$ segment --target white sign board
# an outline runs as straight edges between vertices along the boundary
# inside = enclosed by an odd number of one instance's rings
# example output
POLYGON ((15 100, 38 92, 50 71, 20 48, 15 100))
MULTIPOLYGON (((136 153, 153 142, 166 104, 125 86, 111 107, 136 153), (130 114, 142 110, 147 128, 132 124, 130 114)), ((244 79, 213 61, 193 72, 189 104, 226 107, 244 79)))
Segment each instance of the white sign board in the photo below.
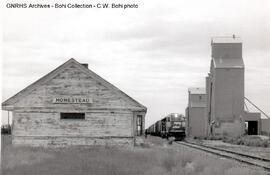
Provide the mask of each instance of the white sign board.
POLYGON ((53 103, 58 104, 89 104, 93 103, 93 100, 91 98, 79 97, 57 97, 59 98, 54 98, 53 101, 53 103))

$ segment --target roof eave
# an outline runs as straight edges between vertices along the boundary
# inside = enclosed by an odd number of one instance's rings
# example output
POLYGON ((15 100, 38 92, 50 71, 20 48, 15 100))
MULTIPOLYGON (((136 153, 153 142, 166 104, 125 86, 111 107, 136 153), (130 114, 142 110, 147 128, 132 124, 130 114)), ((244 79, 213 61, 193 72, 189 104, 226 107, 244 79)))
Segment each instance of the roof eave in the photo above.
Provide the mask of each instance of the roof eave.
POLYGON ((232 66, 230 67, 231 66, 224 67, 226 66, 222 67, 218 66, 220 67, 215 67, 215 69, 242 69, 245 67, 243 66, 232 66))
POLYGON ((3 104, 2 102, 2 110, 9 111, 13 111, 14 110, 14 106, 9 105, 7 104, 3 104))
POLYGON ((74 59, 72 58, 70 59, 47 74, 36 81, 14 95, 2 103, 2 108, 4 109, 5 105, 6 106, 12 105, 17 102, 17 100, 21 95, 22 94, 29 92, 29 90, 35 86, 41 83, 50 78, 60 70, 60 68, 62 68, 72 62, 76 63, 79 67, 87 73, 94 75, 98 80, 103 82, 108 86, 113 89, 120 94, 125 97, 132 101, 136 104, 137 108, 141 108, 141 110, 146 111, 147 111, 147 108, 141 104, 125 93, 115 86, 110 83, 106 80, 101 77, 94 72, 82 65, 77 61, 74 59))

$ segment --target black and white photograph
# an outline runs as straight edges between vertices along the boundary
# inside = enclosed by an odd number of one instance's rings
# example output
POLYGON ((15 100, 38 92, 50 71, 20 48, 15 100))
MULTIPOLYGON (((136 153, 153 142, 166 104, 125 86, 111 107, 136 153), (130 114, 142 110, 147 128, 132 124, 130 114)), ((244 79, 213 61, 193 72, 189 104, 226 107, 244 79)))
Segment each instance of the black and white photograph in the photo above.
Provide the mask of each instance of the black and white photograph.
POLYGON ((1 42, 0 46, 1 115, 0 119, 1 129, 1 169, 0 174, 5 175, 232 175, 270 175, 270 0, 252 1, 246 0, 67 0, 2 0, 1 5, 1 42))

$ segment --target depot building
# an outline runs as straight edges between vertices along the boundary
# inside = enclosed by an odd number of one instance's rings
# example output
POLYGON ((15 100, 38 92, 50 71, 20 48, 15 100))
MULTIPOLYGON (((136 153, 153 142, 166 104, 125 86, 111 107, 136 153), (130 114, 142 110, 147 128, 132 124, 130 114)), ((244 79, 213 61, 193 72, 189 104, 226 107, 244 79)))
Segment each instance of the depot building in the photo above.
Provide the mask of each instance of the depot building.
POLYGON ((66 62, 51 72, 2 103, 2 110, 11 111, 13 115, 12 130, 12 144, 19 145, 47 146, 54 145, 58 146, 73 145, 118 145, 133 146, 144 132, 145 122, 145 116, 147 108, 139 103, 116 87, 105 80, 89 69, 87 64, 81 64, 74 59, 71 59, 66 62))

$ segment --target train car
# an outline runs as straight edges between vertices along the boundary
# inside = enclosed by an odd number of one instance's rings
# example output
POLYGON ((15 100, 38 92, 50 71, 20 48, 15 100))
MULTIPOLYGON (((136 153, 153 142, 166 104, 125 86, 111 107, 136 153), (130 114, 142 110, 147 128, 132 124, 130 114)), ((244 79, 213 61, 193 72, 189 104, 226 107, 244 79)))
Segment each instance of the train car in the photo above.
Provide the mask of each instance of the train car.
POLYGON ((154 135, 155 131, 155 124, 152 124, 147 130, 147 134, 154 135))
POLYGON ((159 121, 161 121, 161 130, 160 135, 162 138, 167 137, 167 126, 166 128, 167 117, 165 117, 159 121))
POLYGON ((159 136, 163 138, 166 138, 173 137, 178 140, 182 140, 186 136, 186 132, 185 119, 184 115, 177 113, 172 113, 168 115, 160 120, 156 122, 148 128, 148 133, 152 135, 159 136))
POLYGON ((155 125, 155 135, 157 136, 161 136, 161 121, 160 120, 156 122, 155 125))
POLYGON ((170 137, 175 137, 175 139, 179 139, 182 140, 186 135, 186 127, 185 125, 186 121, 184 115, 176 113, 171 113, 173 114, 168 114, 170 115, 165 118, 167 118, 166 127, 167 134, 167 138, 170 137))

